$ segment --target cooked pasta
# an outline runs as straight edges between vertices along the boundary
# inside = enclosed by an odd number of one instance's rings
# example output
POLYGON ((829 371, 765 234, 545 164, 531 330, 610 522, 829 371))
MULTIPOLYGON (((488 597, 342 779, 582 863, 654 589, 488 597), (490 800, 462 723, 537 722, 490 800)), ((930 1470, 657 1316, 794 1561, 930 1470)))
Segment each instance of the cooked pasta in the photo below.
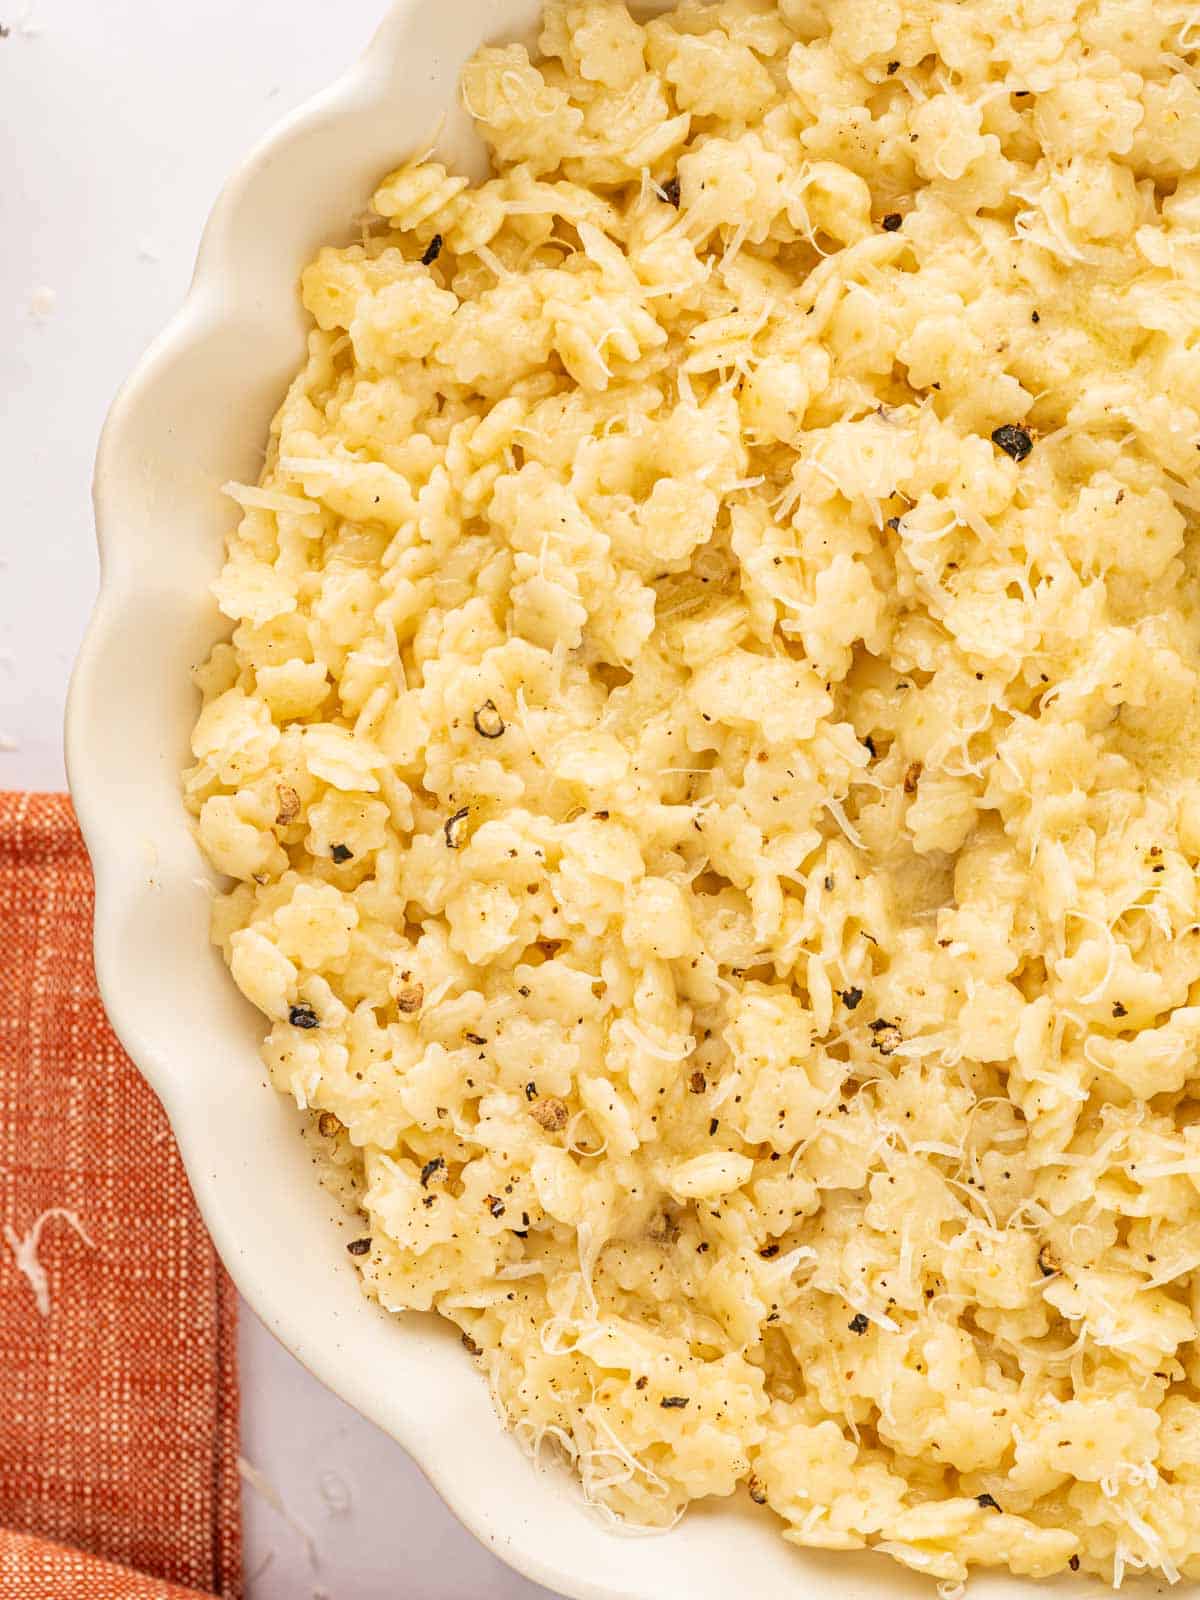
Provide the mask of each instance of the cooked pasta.
POLYGON ((483 48, 465 69, 462 93, 493 158, 493 176, 476 186, 427 158, 385 178, 361 245, 325 249, 303 275, 309 354, 276 418, 260 486, 233 489, 242 511, 215 593, 234 630, 206 663, 186 793, 210 861, 237 883, 217 904, 214 929, 237 983, 270 1021, 264 1054, 279 1088, 319 1115, 311 1135, 366 1217, 352 1245, 367 1291, 392 1311, 432 1308, 456 1323, 521 1440, 566 1454, 598 1507, 652 1527, 743 1484, 799 1545, 876 1548, 952 1587, 978 1562, 1040 1577, 1071 1565, 1116 1581, 1136 1567, 1200 1577, 1200 1100, 1198 455, 1200 448, 1200 11, 1169 0, 721 0, 639 23, 616 0, 549 0, 536 57, 517 44, 483 48))

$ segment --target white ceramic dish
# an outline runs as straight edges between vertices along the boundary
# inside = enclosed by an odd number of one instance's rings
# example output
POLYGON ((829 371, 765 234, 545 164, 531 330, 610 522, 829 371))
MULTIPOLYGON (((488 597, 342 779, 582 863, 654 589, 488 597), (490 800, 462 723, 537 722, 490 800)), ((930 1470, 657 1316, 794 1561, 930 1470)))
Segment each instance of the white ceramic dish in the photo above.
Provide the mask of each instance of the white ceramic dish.
MULTIPOLYGON (((226 480, 255 478, 269 420, 303 352, 303 326, 295 290, 298 271, 322 242, 349 238, 377 178, 440 131, 442 158, 477 169, 481 158, 453 95, 461 63, 485 39, 521 37, 537 16, 536 0, 401 0, 359 66, 277 129, 230 181, 207 227, 190 297, 118 396, 102 438, 94 485, 103 584, 72 682, 67 721, 68 766, 75 804, 96 871, 96 966, 106 1007, 123 1044, 165 1104, 210 1232, 239 1289, 267 1326, 320 1379, 407 1448, 463 1522, 505 1561, 575 1600, 729 1600, 742 1594, 811 1596, 831 1581, 856 1600, 932 1589, 877 1557, 824 1557, 787 1546, 775 1519, 744 1502, 695 1510, 668 1536, 618 1538, 584 1508, 565 1473, 535 1470, 498 1426, 484 1386, 453 1333, 430 1317, 391 1318, 363 1299, 329 1203, 313 1180, 296 1116, 268 1085, 256 1054, 263 1023, 238 996, 207 936, 210 874, 189 833, 178 783, 197 706, 187 674, 224 629, 207 587, 218 571, 232 508, 218 491, 226 480)), ((996 1578, 977 1587, 1014 1596, 1030 1586, 996 1578)))

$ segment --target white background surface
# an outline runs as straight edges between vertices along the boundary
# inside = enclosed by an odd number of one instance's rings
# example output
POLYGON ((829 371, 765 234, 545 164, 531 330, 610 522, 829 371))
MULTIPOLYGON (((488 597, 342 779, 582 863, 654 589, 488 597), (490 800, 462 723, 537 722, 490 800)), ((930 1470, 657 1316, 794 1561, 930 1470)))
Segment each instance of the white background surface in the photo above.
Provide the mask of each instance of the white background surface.
MULTIPOLYGON (((0 155, 0 788, 62 788, 61 721, 69 670, 97 585, 88 481, 98 432, 115 389, 184 295, 201 227, 221 183, 250 145, 282 114, 333 78, 364 46, 384 10, 384 0, 0 0, 0 155)), ((252 1491, 245 1496, 247 1568, 251 1600, 528 1600, 546 1593, 509 1572, 459 1527, 399 1448, 321 1388, 244 1311, 242 1320, 243 1452, 276 1486, 293 1518, 311 1533, 317 1561, 311 1565, 302 1537, 252 1491)))

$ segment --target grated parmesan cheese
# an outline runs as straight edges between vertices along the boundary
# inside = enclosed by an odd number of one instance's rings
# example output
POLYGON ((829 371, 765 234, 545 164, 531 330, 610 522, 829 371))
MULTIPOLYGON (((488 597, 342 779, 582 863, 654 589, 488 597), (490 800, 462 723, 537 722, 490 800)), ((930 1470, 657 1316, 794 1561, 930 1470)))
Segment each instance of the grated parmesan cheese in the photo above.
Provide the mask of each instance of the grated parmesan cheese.
POLYGON ((270 1508, 276 1512, 301 1541, 309 1564, 314 1570, 320 1565, 316 1543, 309 1529, 289 1511, 276 1485, 264 1472, 239 1455, 237 1459, 237 1469, 240 1477, 270 1508))
POLYGON ((68 1224, 88 1248, 96 1248, 76 1212, 55 1206, 41 1213, 24 1235, 20 1235, 10 1223, 4 1224, 4 1236, 11 1250, 16 1267, 25 1277, 34 1295, 37 1310, 43 1318, 49 1318, 51 1311, 51 1299, 48 1274, 38 1255, 42 1232, 47 1223, 56 1219, 68 1224))

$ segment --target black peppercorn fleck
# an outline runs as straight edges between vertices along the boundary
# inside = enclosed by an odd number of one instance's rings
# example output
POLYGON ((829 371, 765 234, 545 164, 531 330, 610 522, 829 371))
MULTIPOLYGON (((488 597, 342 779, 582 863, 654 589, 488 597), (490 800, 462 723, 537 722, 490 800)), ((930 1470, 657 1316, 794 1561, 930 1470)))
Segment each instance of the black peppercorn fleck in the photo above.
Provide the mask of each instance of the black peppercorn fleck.
POLYGON ((680 1409, 685 1408, 689 1403, 688 1397, 674 1396, 663 1397, 659 1405, 663 1409, 680 1409))
POLYGON ((407 986, 396 995, 396 1003, 399 1012, 405 1015, 411 1015, 420 1010, 424 1000, 424 988, 422 984, 418 983, 407 986))
POLYGON ((665 182, 662 186, 663 197, 667 203, 678 209, 681 201, 680 179, 675 176, 665 182))
POLYGON ((332 844, 330 852, 331 858, 336 864, 343 864, 353 858, 353 851, 343 843, 332 844))
POLYGON ((903 219, 900 213, 893 212, 884 216, 882 220, 882 226, 885 232, 894 232, 899 230, 902 224, 903 219))
POLYGON ((370 1252, 372 1242, 370 1237, 364 1237, 352 1241, 347 1244, 347 1250, 352 1256, 360 1257, 370 1252))
POLYGON ((289 1022, 294 1026, 306 1030, 316 1029, 320 1026, 319 1019, 314 1009, 306 1004, 299 1004, 291 1007, 289 1011, 289 1022))
POLYGON ((442 234, 438 233, 433 236, 421 259, 423 265, 432 265, 438 258, 442 251, 444 242, 442 234))
POLYGON ((476 731, 481 737, 491 740, 500 738, 506 732, 506 725, 493 701, 489 699, 474 713, 473 722, 476 731))
POLYGON ((1033 449, 1033 441, 1029 433, 1022 427, 1007 424, 995 429, 991 435, 992 441, 1015 461, 1020 462, 1026 459, 1033 449))
POLYGON ((880 1021, 869 1025, 873 1034, 872 1047, 884 1056, 890 1056, 902 1042, 902 1035, 899 1028, 894 1024, 880 1021))
POLYGON ((857 1335, 862 1335, 867 1332, 869 1325, 869 1320, 863 1313, 859 1312, 851 1320, 848 1325, 849 1330, 857 1335))
POLYGON ((465 824, 469 814, 469 807, 463 807, 445 822, 443 830, 447 847, 456 850, 462 847, 465 824))

